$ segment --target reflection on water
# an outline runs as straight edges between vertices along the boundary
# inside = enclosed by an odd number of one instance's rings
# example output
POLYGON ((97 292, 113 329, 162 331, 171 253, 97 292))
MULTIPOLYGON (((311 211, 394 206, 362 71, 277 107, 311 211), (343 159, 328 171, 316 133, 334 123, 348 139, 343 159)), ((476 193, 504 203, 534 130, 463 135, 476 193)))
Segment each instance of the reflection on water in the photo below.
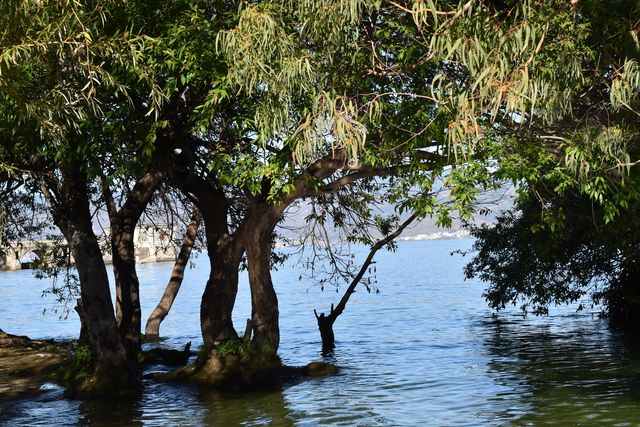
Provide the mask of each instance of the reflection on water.
POLYGON ((159 386, 148 382, 144 396, 138 401, 131 402, 105 401, 91 401, 83 402, 78 405, 79 425, 118 426, 165 426, 169 425, 192 426, 270 425, 285 426, 292 426, 296 423, 291 418, 281 391, 273 391, 262 393, 254 393, 250 395, 225 394, 211 390, 199 390, 195 387, 172 384, 159 386))
POLYGON ((264 425, 291 426, 295 425, 295 420, 289 409, 281 391, 261 392, 254 393, 248 398, 243 394, 230 395, 208 390, 201 392, 199 396, 202 402, 206 402, 207 410, 201 420, 200 425, 215 426, 242 425, 264 425))
MULTIPOLYGON (((337 375, 287 385, 278 390, 247 394, 221 393, 189 385, 157 383, 146 379, 143 396, 131 402, 65 400, 60 389, 52 386, 40 397, 12 402, 0 401, 0 425, 98 425, 147 426, 182 425, 186 426, 271 425, 431 425, 464 426, 491 425, 637 425, 640 421, 640 342, 610 332, 603 321, 588 313, 577 313, 571 308, 558 309, 546 318, 523 318, 513 311, 494 317, 481 298, 482 284, 462 281, 463 258, 449 256, 449 251, 470 247, 471 241, 402 242, 397 253, 380 253, 377 269, 381 295, 357 292, 335 326, 337 348, 331 360, 342 368, 337 375)), ((297 281, 301 271, 295 265, 273 274, 281 305, 282 346, 280 352, 285 363, 301 365, 320 358, 321 345, 312 309, 325 310, 341 296, 297 281)), ((0 301, 0 327, 8 331, 38 337, 74 337, 77 331, 77 320, 58 321, 41 315, 48 302, 37 297, 43 284, 31 278, 30 272, 0 273, 3 297, 0 301)), ((195 269, 188 271, 180 294, 161 331, 167 338, 163 345, 181 348, 188 340, 199 346, 198 304, 207 273, 203 257, 195 269)), ((150 312, 162 293, 171 265, 140 265, 144 314, 150 312)), ((248 286, 243 278, 233 321, 242 326, 250 313, 248 286)))
POLYGON ((483 331, 485 344, 489 353, 488 373, 495 378, 496 382, 510 388, 515 398, 513 406, 497 417, 507 420, 516 420, 520 423, 533 425, 550 424, 636 425, 640 422, 640 340, 610 332, 606 326, 606 322, 584 316, 566 314, 547 319, 533 321, 492 319, 484 322, 479 329, 483 331))

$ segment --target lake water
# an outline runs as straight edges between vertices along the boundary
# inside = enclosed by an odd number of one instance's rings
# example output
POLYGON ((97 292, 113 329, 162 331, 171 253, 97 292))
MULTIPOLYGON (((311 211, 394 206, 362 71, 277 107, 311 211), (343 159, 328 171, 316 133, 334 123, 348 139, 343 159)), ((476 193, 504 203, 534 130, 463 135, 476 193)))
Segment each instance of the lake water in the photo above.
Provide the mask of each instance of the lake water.
MULTIPOLYGON (((237 425, 309 426, 320 425, 474 426, 485 425, 640 425, 640 344, 608 330, 606 323, 590 312, 576 313, 573 307, 558 308, 545 318, 522 318, 516 308, 494 316, 482 298, 482 283, 463 280, 462 268, 467 259, 449 252, 471 247, 471 240, 401 242, 397 252, 380 252, 377 257, 377 278, 380 294, 357 291, 334 327, 337 347, 334 356, 324 359, 340 366, 339 374, 293 384, 274 391, 245 394, 229 394, 183 385, 148 382, 141 399, 129 402, 79 401, 66 399, 59 388, 48 384, 44 393, 36 398, 0 403, 0 424, 9 426, 60 425, 230 426, 237 425)), ((273 273, 281 311, 281 356, 286 364, 303 365, 313 360, 322 360, 320 339, 312 309, 327 311, 332 301, 337 303, 341 295, 298 280, 302 270, 293 261, 273 273)), ((0 329, 37 338, 75 338, 79 327, 73 313, 66 321, 42 310, 53 306, 51 299, 39 297, 46 283, 34 279, 30 271, 0 273, 0 329)), ((181 348, 188 340, 199 346, 199 301, 208 272, 206 256, 200 255, 194 268, 188 271, 172 312, 160 328, 167 347, 181 348)), ((160 298, 169 275, 171 264, 139 265, 144 320, 160 298)), ((243 328, 250 311, 247 281, 243 277, 234 316, 237 328, 243 328)))

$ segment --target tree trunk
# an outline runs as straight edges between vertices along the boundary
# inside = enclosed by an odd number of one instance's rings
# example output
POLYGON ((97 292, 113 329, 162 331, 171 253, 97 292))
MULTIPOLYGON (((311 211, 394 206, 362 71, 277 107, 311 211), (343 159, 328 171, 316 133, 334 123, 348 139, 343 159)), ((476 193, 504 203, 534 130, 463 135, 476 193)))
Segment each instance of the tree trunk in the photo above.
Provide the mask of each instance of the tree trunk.
POLYGON ((170 280, 165 290, 159 303, 152 313, 147 321, 145 329, 145 334, 147 339, 157 339, 159 336, 159 331, 160 325, 169 312, 178 293, 184 277, 184 271, 190 257, 197 233, 198 227, 201 220, 201 215, 198 209, 195 207, 190 222, 187 227, 180 251, 178 255, 172 271, 170 280))
POLYGON ((132 361, 137 361, 141 353, 141 312, 139 290, 139 281, 136 270, 135 261, 135 254, 133 240, 135 224, 129 224, 123 225, 114 220, 111 225, 112 264, 116 286, 116 320, 119 332, 122 337, 128 357, 132 361))
POLYGON ((279 344, 280 337, 279 330, 279 318, 278 301, 271 277, 272 234, 285 206, 271 206, 264 204, 258 204, 251 207, 247 213, 246 226, 243 231, 244 240, 247 256, 250 290, 251 288, 252 314, 251 323, 253 330, 253 337, 252 341, 256 346, 276 355, 279 344))
POLYGON ((319 316, 314 308, 314 312, 320 333, 322 342, 322 353, 327 354, 334 350, 335 346, 335 338, 333 330, 333 325, 337 317, 331 315, 334 311, 334 307, 332 303, 331 308, 330 316, 326 316, 322 312, 319 316))
MULTIPOLYGON (((81 292, 82 308, 84 312, 88 338, 91 345, 98 372, 112 373, 122 367, 127 365, 125 349, 116 327, 106 269, 97 240, 91 229, 90 224, 82 229, 74 229, 65 234, 69 243, 78 273, 81 286, 81 292)), ((74 211, 71 215, 78 215, 74 211)))
MULTIPOLYGON (((205 344, 221 342, 238 336, 232 321, 232 313, 238 289, 238 273, 242 255, 242 251, 234 238, 225 234, 218 239, 208 237, 208 255, 210 260, 211 272, 202 297, 200 315, 202 336, 205 344)), ((208 229, 207 234, 211 234, 208 229)))
POLYGON ((141 313, 139 289, 139 280, 137 276, 134 242, 135 229, 143 212, 164 176, 160 171, 149 171, 139 178, 119 211, 108 186, 103 182, 103 192, 111 224, 111 231, 112 265, 115 277, 116 299, 116 322, 120 333, 123 339, 127 355, 131 361, 137 362, 141 360, 141 313))
POLYGON ((75 311, 76 311, 79 317, 81 326, 78 340, 78 344, 83 345, 90 345, 87 328, 86 321, 86 317, 84 309, 82 305, 82 299, 79 297, 76 301, 75 311))
POLYGON ((255 204, 245 214, 244 220, 233 236, 219 231, 226 230, 226 214, 224 225, 220 217, 201 206, 207 234, 208 249, 211 262, 211 275, 203 296, 201 311, 202 332, 206 345, 194 364, 176 373, 176 378, 191 378, 197 381, 220 386, 245 387, 263 382, 281 363, 277 356, 279 342, 278 305, 270 274, 271 234, 279 217, 269 205, 255 204), (237 291, 239 265, 245 249, 247 253, 249 276, 252 298, 252 315, 242 341, 233 327, 231 317, 237 291), (215 344, 234 339, 245 346, 243 351, 220 352, 215 344), (247 345, 252 330, 251 346, 247 345))
POLYGON ((87 394, 116 394, 129 393, 140 388, 141 384, 131 369, 127 359, 123 343, 116 326, 107 273, 97 238, 92 228, 86 177, 81 171, 78 164, 62 169, 63 181, 59 186, 50 179, 44 189, 51 204, 54 221, 65 236, 75 262, 81 289, 81 308, 84 313, 84 323, 86 327, 86 334, 91 347, 95 371, 93 377, 78 387, 87 394))
POLYGON ((243 252, 241 241, 228 233, 226 200, 210 192, 199 192, 197 205, 202 215, 207 241, 208 254, 211 267, 210 275, 203 293, 200 310, 201 330, 205 345, 199 354, 195 363, 175 372, 173 378, 187 378, 204 383, 220 385, 222 383, 253 382, 253 375, 243 371, 242 366, 237 360, 226 359, 218 353, 216 344, 239 338, 232 322, 232 314, 238 287, 238 274, 243 252))

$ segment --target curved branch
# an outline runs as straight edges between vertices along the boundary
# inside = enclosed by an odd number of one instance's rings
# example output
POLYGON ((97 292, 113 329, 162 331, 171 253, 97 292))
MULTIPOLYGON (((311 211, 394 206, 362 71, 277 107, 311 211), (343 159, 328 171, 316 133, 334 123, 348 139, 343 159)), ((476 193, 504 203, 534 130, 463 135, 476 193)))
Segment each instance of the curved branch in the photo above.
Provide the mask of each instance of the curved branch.
POLYGON ((343 311, 350 298, 351 294, 355 292, 355 289, 362 279, 368 267, 370 266, 377 251, 395 239, 417 218, 417 214, 412 214, 409 218, 402 223, 393 233, 378 241, 374 244, 359 271, 350 284, 337 306, 331 312, 328 317, 333 322, 343 311))

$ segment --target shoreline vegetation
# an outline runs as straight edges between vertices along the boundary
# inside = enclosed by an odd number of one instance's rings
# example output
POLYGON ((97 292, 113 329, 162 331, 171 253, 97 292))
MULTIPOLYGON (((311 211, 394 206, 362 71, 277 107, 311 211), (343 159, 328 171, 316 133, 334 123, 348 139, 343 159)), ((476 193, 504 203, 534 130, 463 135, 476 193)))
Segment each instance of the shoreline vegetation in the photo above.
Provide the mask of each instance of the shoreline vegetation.
MULTIPOLYGON (((457 237, 453 229, 461 224, 479 237, 465 275, 491 283, 485 295, 491 307, 500 310, 513 304, 535 314, 547 314, 549 306, 590 296, 594 304, 602 303, 611 319, 635 329, 640 319, 640 173, 640 49, 638 0, 615 2, 538 0, 531 2, 403 2, 372 0, 253 1, 97 2, 43 0, 8 2, 0 7, 0 246, 0 266, 36 267, 35 276, 51 279, 50 293, 74 305, 80 319, 80 343, 70 363, 68 390, 79 396, 125 396, 140 392, 143 333, 139 263, 164 257, 175 262, 148 329, 148 336, 160 336, 159 323, 170 310, 180 288, 193 249, 205 248, 209 268, 201 299, 192 301, 204 343, 190 377, 218 385, 218 377, 245 387, 256 375, 280 369, 279 278, 272 274, 287 257, 273 249, 289 235, 306 250, 303 274, 321 285, 352 280, 339 305, 317 318, 324 348, 333 345, 332 324, 357 286, 378 292, 372 256, 384 246, 395 249, 395 240, 410 222, 431 218, 433 224, 412 227, 410 234, 442 231, 439 237, 457 237), (252 312, 242 339, 232 313, 246 271, 252 312), (516 208, 494 223, 475 224, 477 217, 492 215, 513 194, 516 208), (370 245, 369 255, 356 275, 356 251, 370 245), (222 347, 239 341, 242 345, 223 355, 222 347), (181 244, 175 241, 176 229, 185 234, 181 244)), ((419 310, 430 301, 414 301, 419 310)))

